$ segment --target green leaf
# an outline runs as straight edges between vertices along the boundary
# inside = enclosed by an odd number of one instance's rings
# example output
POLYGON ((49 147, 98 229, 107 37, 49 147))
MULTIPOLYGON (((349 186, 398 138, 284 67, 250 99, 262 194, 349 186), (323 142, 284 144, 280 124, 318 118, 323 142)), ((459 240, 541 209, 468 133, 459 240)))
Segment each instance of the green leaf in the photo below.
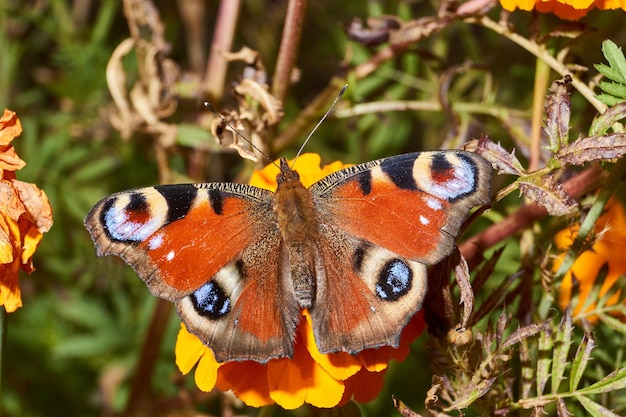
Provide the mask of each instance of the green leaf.
POLYGON ((626 85, 613 82, 600 81, 597 86, 602 89, 606 93, 618 98, 626 99, 626 85))
POLYGON ((107 176, 105 175, 112 172, 118 164, 118 159, 114 157, 103 157, 86 165, 75 171, 72 176, 75 181, 84 183, 88 183, 92 181, 107 176))
POLYGON ((566 309, 566 310, 558 329, 555 339, 555 347, 553 351, 552 377, 551 384, 551 391, 554 395, 557 393, 565 371, 568 361, 567 359, 571 343, 573 326, 572 325, 572 318, 570 308, 566 309))
POLYGON ((619 71, 616 70, 604 64, 594 64, 594 66, 598 72, 607 78, 613 80, 618 80, 620 77, 619 71))
POLYGON ((622 368, 618 370, 611 373, 604 378, 597 382, 583 389, 579 390, 579 393, 585 395, 605 393, 617 390, 626 388, 626 368, 622 368))
POLYGON ((572 367, 570 373, 570 381, 569 388, 570 392, 574 392, 577 388, 588 363, 593 349, 595 346, 595 340, 592 333, 586 333, 583 338, 577 350, 576 354, 572 363, 572 367))
POLYGON ((577 395, 575 396, 589 414, 590 416, 595 417, 619 417, 619 415, 597 403, 582 395, 577 395))
POLYGON ((616 77, 612 78, 613 80, 626 85, 626 58, 623 53, 620 47, 610 40, 605 40, 602 45, 602 49, 603 53, 609 64, 618 74, 616 77))
POLYGON ((598 316, 602 323, 606 325, 610 328, 622 334, 622 335, 626 335, 626 324, 620 320, 616 319, 616 318, 606 314, 599 314, 598 316))
POLYGON ((194 125, 188 124, 178 124, 176 143, 179 145, 201 150, 209 150, 224 151, 224 148, 215 141, 209 131, 194 125))
POLYGON ((611 95, 605 94, 598 94, 600 95, 596 95, 596 98, 608 106, 614 106, 620 104, 624 102, 624 100, 622 99, 617 98, 611 95))
POLYGON ((536 366, 537 390, 538 395, 543 394, 547 382, 549 378, 552 359, 549 354, 553 349, 553 342, 551 329, 540 333, 538 343, 538 357, 536 366))

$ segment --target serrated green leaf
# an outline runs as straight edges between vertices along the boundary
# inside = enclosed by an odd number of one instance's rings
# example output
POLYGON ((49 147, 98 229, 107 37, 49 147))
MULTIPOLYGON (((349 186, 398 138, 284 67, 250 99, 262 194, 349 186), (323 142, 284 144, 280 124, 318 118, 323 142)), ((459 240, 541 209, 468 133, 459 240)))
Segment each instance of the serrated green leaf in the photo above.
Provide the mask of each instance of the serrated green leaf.
POLYGON ((602 51, 609 64, 614 70, 618 72, 618 77, 612 79, 623 84, 626 84, 626 58, 623 53, 620 47, 610 40, 605 40, 602 45, 602 51))
POLYGON ((619 99, 613 96, 606 94, 598 94, 600 95, 596 95, 596 98, 605 104, 610 107, 613 106, 620 104, 626 101, 626 100, 622 99, 619 99))
POLYGON ((621 84, 613 82, 600 81, 597 86, 605 92, 619 99, 626 99, 626 85, 621 84))
POLYGON ((598 72, 607 78, 613 80, 618 80, 620 77, 619 71, 616 70, 604 64, 594 64, 594 66, 598 72))
POLYGON ((591 333, 586 333, 583 338, 578 348, 571 367, 570 378, 569 391, 574 392, 577 388, 580 381, 589 361, 592 351, 595 346, 595 339, 591 333))
POLYGON ((626 368, 622 368, 618 370, 611 373, 604 378, 597 382, 578 391, 580 392, 578 393, 586 395, 605 393, 617 390, 626 388, 626 368))
POLYGON ((572 323, 571 309, 567 308, 558 329, 555 338, 555 347, 553 351, 552 377, 551 382, 551 393, 556 394, 563 379, 564 373, 568 362, 567 360, 571 342, 573 328, 572 323))
POLYGON ((597 403, 582 395, 575 395, 577 399, 589 414, 592 417, 620 417, 619 415, 597 403))

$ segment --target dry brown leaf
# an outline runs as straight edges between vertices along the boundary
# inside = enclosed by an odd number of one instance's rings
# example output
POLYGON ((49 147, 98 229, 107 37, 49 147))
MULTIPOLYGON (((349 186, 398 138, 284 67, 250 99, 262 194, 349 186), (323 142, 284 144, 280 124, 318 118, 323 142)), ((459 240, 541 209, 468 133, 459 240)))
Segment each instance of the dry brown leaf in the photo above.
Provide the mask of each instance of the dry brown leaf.
POLYGON ((515 151, 508 153, 499 143, 497 144, 492 141, 486 136, 482 136, 477 140, 468 141, 464 148, 477 153, 489 161, 493 167, 497 169, 499 174, 510 174, 520 176, 524 174, 525 170, 515 155, 515 151))
POLYGON ((626 153, 626 134, 622 133, 615 133, 602 136, 593 136, 580 138, 570 144, 563 147, 557 152, 556 156, 560 163, 564 165, 582 165, 588 162, 617 159, 623 157, 626 153))
POLYGON ((563 79, 554 81, 550 88, 551 93, 548 97, 546 108, 546 119, 544 129, 550 143, 550 149, 555 151, 568 143, 568 139, 569 125, 571 113, 569 88, 572 80, 570 75, 566 75, 563 79))
POLYGON ((527 197, 539 205, 545 207, 549 214, 556 216, 569 214, 574 212, 578 207, 577 203, 565 190, 560 183, 556 182, 551 175, 538 177, 528 176, 518 181, 520 191, 527 197))

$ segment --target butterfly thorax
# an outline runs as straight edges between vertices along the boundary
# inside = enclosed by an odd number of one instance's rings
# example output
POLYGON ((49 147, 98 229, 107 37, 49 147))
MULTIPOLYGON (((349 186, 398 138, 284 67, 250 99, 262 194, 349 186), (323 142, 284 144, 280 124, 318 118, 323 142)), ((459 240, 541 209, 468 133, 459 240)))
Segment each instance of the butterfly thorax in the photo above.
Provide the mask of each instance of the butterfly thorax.
POLYGON ((282 235, 283 255, 287 257, 285 261, 289 262, 289 270, 300 308, 310 308, 315 294, 315 246, 317 230, 316 228, 317 220, 310 192, 304 186, 300 180, 298 173, 290 168, 285 161, 281 160, 281 171, 277 178, 278 187, 274 197, 273 207, 276 221, 282 235))

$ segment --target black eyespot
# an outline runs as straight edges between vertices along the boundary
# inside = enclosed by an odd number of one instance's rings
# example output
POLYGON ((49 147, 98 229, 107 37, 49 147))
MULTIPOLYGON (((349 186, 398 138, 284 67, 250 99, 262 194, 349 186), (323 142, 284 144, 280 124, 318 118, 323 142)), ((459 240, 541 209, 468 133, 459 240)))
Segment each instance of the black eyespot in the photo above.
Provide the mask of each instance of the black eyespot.
POLYGON ((212 281, 210 281, 194 292, 190 296, 191 300, 196 311, 199 314, 210 319, 219 319, 230 312, 231 304, 230 299, 224 292, 221 287, 212 281))
POLYGON ((399 259, 393 259, 384 266, 380 274, 376 287, 376 293, 378 297, 385 301, 394 301, 405 295, 412 287, 413 272, 406 263, 399 259))

